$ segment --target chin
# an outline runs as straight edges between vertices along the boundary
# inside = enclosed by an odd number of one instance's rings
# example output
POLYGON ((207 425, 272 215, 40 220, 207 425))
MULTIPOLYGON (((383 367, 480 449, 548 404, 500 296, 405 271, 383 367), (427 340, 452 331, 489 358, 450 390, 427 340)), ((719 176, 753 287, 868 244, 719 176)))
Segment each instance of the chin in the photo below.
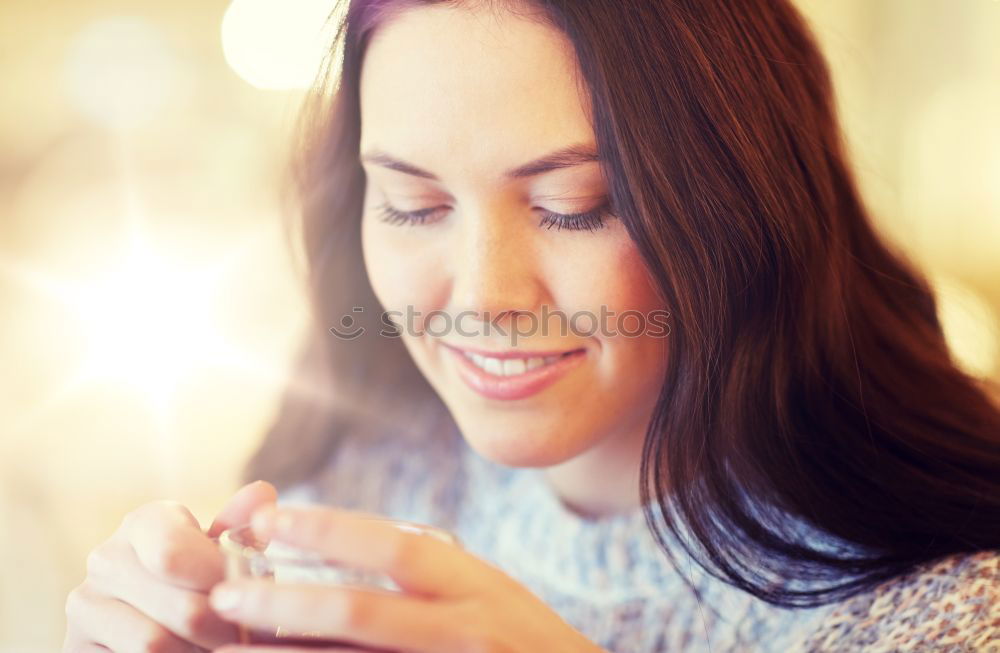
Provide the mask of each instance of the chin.
POLYGON ((485 458, 499 464, 511 467, 535 468, 548 467, 562 463, 574 457, 576 452, 566 450, 565 443, 560 443, 554 435, 524 430, 495 431, 471 428, 464 428, 459 425, 464 438, 471 448, 485 458))

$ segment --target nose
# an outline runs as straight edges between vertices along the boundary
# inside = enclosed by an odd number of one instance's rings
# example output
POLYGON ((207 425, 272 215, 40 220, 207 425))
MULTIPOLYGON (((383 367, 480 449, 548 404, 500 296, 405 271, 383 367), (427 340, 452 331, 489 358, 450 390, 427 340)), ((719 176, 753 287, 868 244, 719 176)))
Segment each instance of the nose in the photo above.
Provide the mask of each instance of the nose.
POLYGON ((517 210, 498 206, 468 213, 462 219, 452 264, 452 283, 451 302, 456 314, 466 310, 482 321, 505 320, 518 314, 534 312, 538 307, 543 287, 538 273, 537 254, 531 236, 531 222, 517 210))

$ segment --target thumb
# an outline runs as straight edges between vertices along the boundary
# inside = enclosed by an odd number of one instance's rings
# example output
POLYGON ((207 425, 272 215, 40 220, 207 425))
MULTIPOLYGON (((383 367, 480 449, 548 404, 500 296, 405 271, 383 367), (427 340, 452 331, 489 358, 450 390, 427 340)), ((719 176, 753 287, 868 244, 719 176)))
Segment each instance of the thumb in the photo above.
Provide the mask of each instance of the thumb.
POLYGON ((215 538, 225 529, 243 524, 248 523, 253 512, 259 507, 268 503, 276 503, 278 494, 276 488, 271 484, 261 479, 248 484, 239 489, 228 501, 217 516, 206 533, 207 537, 215 538))

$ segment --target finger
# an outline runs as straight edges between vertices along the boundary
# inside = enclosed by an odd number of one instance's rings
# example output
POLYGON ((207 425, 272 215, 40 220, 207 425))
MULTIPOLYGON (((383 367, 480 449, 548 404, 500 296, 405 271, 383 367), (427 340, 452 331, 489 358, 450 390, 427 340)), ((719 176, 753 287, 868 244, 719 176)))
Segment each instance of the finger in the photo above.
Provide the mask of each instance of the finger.
POLYGON ((68 623, 62 650, 62 653, 105 653, 111 649, 91 641, 75 627, 72 623, 68 623))
POLYGON ((312 652, 321 649, 325 651, 350 651, 354 653, 402 653, 398 649, 394 651, 387 649, 370 647, 342 640, 334 640, 322 639, 312 635, 299 637, 293 636, 282 630, 280 635, 252 629, 248 629, 252 634, 249 639, 241 639, 245 643, 227 645, 222 649, 251 646, 269 650, 277 649, 282 652, 287 652, 289 647, 307 647, 312 652))
POLYGON ((285 646, 249 646, 241 645, 239 646, 226 646, 211 652, 214 653, 383 653, 372 649, 366 649, 354 647, 349 647, 333 646, 329 647, 323 646, 311 646, 308 648, 301 648, 285 646))
POLYGON ((366 647, 413 651, 435 651, 461 650, 453 607, 395 592, 354 587, 314 584, 285 583, 257 580, 226 581, 216 587, 211 594, 212 606, 227 618, 260 630, 281 628, 292 633, 304 633, 324 639, 345 640, 366 647))
POLYGON ((104 646, 91 642, 82 642, 69 646, 64 649, 64 653, 106 653, 111 650, 104 646))
POLYGON ((254 513, 253 530, 262 538, 271 538, 318 553, 331 560, 361 569, 385 573, 406 592, 432 597, 449 597, 456 598, 510 583, 509 576, 458 546, 431 536, 401 529, 388 520, 369 513, 327 507, 299 506, 282 506, 254 513))
POLYGON ((208 537, 212 538, 216 537, 225 529, 244 524, 249 522, 251 514, 255 510, 263 505, 276 503, 278 494, 276 488, 266 481, 258 480, 242 487, 232 496, 214 520, 207 532, 208 537))
POLYGON ((86 638, 96 644, 102 645, 114 651, 153 650, 164 653, 191 653, 191 644, 184 641, 147 617, 133 607, 115 598, 110 598, 94 593, 85 584, 72 591, 67 602, 67 615, 86 638))
POLYGON ((171 585, 152 575, 140 562, 128 543, 111 540, 100 553, 115 560, 114 564, 92 564, 88 569, 88 579, 94 589, 105 595, 119 598, 181 638, 208 649, 224 644, 238 641, 238 631, 236 626, 221 619, 209 605, 208 594, 171 585))
POLYGON ((157 577, 172 584, 196 590, 207 591, 224 577, 224 559, 217 547, 201 529, 196 518, 181 504, 170 501, 159 501, 144 505, 129 515, 123 525, 124 534, 144 567, 157 577))

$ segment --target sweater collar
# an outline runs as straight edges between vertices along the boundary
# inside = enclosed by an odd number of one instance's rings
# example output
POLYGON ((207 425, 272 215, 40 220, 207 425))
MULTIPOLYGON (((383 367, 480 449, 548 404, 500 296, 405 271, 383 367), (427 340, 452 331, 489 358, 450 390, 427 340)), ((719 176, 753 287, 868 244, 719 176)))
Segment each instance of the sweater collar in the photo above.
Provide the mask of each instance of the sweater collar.
POLYGON ((484 458, 463 442, 462 453, 466 478, 466 495, 462 503, 466 512, 460 522, 470 526, 469 531, 460 534, 474 550, 521 577, 529 586, 532 581, 569 594, 598 592, 609 601, 661 595, 669 585, 681 582, 673 566, 647 526, 641 506, 618 514, 592 518, 582 516, 567 507, 550 487, 541 469, 507 467, 484 458))

